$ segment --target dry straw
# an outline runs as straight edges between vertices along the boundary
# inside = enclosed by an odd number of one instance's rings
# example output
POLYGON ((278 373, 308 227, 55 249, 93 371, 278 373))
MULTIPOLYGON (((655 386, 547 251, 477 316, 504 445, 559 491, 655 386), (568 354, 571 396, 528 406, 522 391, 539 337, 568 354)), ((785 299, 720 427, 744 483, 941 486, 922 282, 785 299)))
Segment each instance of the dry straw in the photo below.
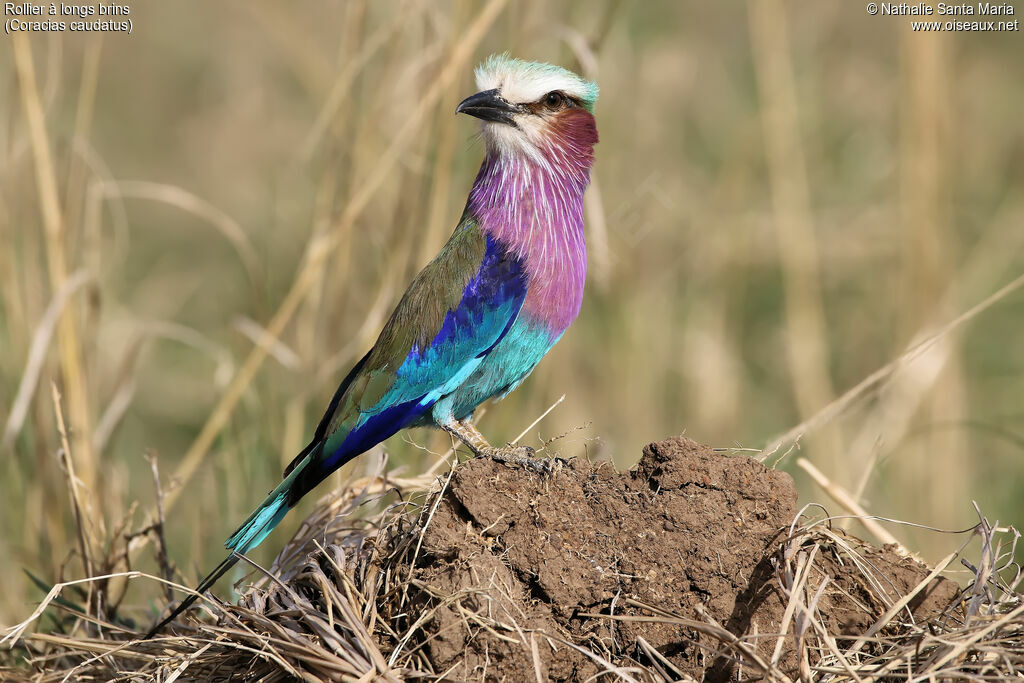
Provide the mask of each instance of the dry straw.
MULTIPOLYGON (((473 591, 445 592, 420 580, 416 572, 420 546, 452 475, 403 478, 381 459, 375 473, 351 483, 322 499, 268 571, 253 564, 257 579, 236 606, 203 597, 201 613, 184 617, 168 633, 147 641, 138 639, 143 628, 120 614, 121 596, 109 594, 112 579, 167 585, 187 593, 190 589, 166 579, 126 569, 126 549, 110 543, 110 557, 93 559, 103 574, 55 585, 29 619, 8 630, 0 644, 13 649, 5 676, 43 682, 74 680, 207 680, 211 679, 385 681, 442 680, 452 672, 434 670, 424 645, 440 634, 429 631, 436 610, 455 607, 467 631, 481 630, 524 650, 534 667, 523 675, 544 680, 539 647, 570 647, 594 662, 606 680, 639 681, 688 680, 670 660, 640 637, 635 643, 610 647, 594 639, 572 643, 564 633, 549 633, 520 624, 513 612, 488 610, 490 595, 473 591), (85 608, 73 604, 83 585, 92 593, 85 608), (53 618, 53 625, 44 627, 44 615, 53 618)), ((936 619, 916 624, 907 606, 955 557, 951 554, 914 588, 900 595, 869 558, 869 546, 831 528, 831 519, 808 521, 804 509, 768 555, 775 568, 775 586, 787 605, 779 633, 732 634, 699 605, 690 616, 622 596, 616 598, 631 614, 609 610, 580 617, 671 625, 702 637, 690 642, 711 656, 733 662, 741 678, 778 681, 805 680, 952 679, 1003 680, 1024 675, 1024 607, 1019 590, 1020 571, 1013 559, 1019 534, 983 519, 973 530, 982 542, 977 565, 961 560, 972 574, 962 598, 936 619), (859 637, 835 632, 839 625, 819 613, 819 601, 830 585, 823 557, 837 558, 861 572, 864 600, 889 608, 859 637)), ((145 530, 163 550, 158 527, 145 530)))

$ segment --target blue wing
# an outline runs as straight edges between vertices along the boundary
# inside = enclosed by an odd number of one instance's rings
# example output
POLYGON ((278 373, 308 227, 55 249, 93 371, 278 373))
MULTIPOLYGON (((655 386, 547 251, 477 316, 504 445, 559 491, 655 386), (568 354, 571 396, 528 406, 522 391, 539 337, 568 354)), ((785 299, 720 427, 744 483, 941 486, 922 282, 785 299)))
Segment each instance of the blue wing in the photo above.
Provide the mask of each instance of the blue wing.
POLYGON ((414 400, 422 404, 433 404, 438 398, 451 392, 467 377, 507 333, 515 321, 526 295, 526 273, 521 260, 507 252, 503 245, 488 236, 484 256, 478 271, 465 287, 459 305, 447 313, 439 330, 428 345, 415 343, 396 374, 398 380, 381 403, 383 407, 414 400))
POLYGON ((310 446, 297 457, 289 469, 296 466, 313 450, 318 450, 308 474, 309 484, 295 487, 292 500, 296 500, 324 476, 348 460, 424 417, 436 401, 457 388, 504 336, 515 322, 526 295, 527 277, 523 261, 495 239, 481 235, 474 224, 469 227, 485 243, 476 269, 463 288, 457 305, 448 309, 432 337, 425 338, 405 332, 411 341, 400 361, 381 362, 375 355, 376 348, 386 345, 396 333, 391 328, 401 326, 405 320, 416 320, 430 315, 428 311, 415 309, 439 305, 427 297, 406 297, 385 328, 374 349, 364 357, 339 388, 310 446))
POLYGON ((297 501, 342 464, 427 415, 434 403, 460 385, 513 326, 527 293, 527 277, 523 261, 497 241, 483 235, 471 219, 462 223, 440 255, 420 273, 397 307, 371 351, 364 356, 339 386, 309 445, 290 464, 281 483, 226 542, 228 547, 241 553, 259 544, 297 501))

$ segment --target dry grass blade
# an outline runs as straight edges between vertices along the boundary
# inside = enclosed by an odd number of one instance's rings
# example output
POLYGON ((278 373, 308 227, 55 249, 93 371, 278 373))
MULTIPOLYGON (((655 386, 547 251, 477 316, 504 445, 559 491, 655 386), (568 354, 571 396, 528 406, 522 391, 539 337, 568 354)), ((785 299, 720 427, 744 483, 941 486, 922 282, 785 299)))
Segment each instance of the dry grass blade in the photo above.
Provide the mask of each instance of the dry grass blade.
POLYGON ((895 537, 874 520, 856 501, 848 492, 823 474, 820 470, 807 460, 799 457, 797 464, 800 468, 805 470, 820 487, 834 500, 851 514, 856 516, 859 521, 880 541, 884 544, 893 544, 902 548, 902 546, 895 537))
MULTIPOLYGON (((593 613, 585 613, 581 616, 622 621, 644 621, 684 626, 697 632, 709 636, 720 644, 724 650, 734 649, 746 658, 746 664, 755 666, 761 673, 766 675, 778 669, 767 662, 748 644, 711 619, 703 609, 698 606, 697 613, 706 618, 707 622, 687 618, 667 612, 655 606, 628 598, 624 603, 653 614, 655 616, 616 615, 593 613)), ((782 676, 781 680, 791 680, 786 676, 782 676)))
MULTIPOLYGON (((797 405, 803 418, 809 417, 833 399, 834 393, 828 369, 828 343, 818 250, 818 241, 813 221, 806 163, 800 131, 795 76, 791 59, 785 8, 780 0, 768 0, 749 5, 750 32, 760 96, 764 103, 762 115, 767 158, 769 165, 778 252, 783 274, 787 340, 786 351, 797 405)), ((840 464, 840 452, 836 435, 832 434, 827 444, 827 456, 840 464)))
POLYGON ((92 577, 64 582, 54 585, 46 596, 29 617, 20 623, 7 629, 6 633, 0 641, 0 646, 13 647, 31 625, 37 621, 51 604, 60 594, 64 588, 93 582, 97 582, 117 577, 134 578, 145 575, 141 572, 132 571, 92 577))
POLYGON ((70 276, 63 284, 50 302, 33 335, 30 351, 4 431, 0 447, 8 449, 21 430, 35 392, 54 330, 59 319, 74 294, 92 278, 87 272, 80 270, 70 276))
MULTIPOLYGON (((70 446, 61 403, 61 398, 56 384, 51 384, 51 392, 57 426, 61 442, 60 460, 65 473, 79 547, 80 556, 85 576, 93 576, 92 552, 93 548, 91 525, 93 520, 93 510, 83 504, 81 492, 82 483, 76 475, 73 455, 70 446)), ((86 610, 88 614, 92 608, 91 583, 86 610)))
POLYGON ((208 222, 231 244, 243 264, 250 282, 258 291, 262 291, 263 286, 260 266, 256 251, 244 229, 230 216, 213 204, 182 188, 166 184, 144 181, 122 181, 101 182, 93 186, 94 197, 133 198, 159 202, 174 206, 185 212, 190 213, 208 222))
MULTIPOLYGON (((12 48, 34 160, 36 181, 43 221, 47 259, 51 289, 55 294, 61 291, 68 276, 68 263, 66 254, 64 217, 60 206, 56 173, 42 104, 39 96, 31 47, 28 36, 20 32, 12 36, 12 48)), ((64 308, 59 320, 58 335, 61 368, 68 396, 73 438, 80 462, 81 476, 88 490, 93 490, 96 467, 92 448, 89 407, 78 331, 72 311, 64 308)))
MULTIPOLYGON (((1016 633, 1019 646, 1024 635, 1024 628, 1020 622, 1024 616, 1024 604, 1013 611, 983 628, 976 629, 976 632, 954 644, 946 653, 931 665, 932 671, 942 671, 942 667, 957 658, 961 657, 984 638, 1008 626, 1013 626, 1016 633)), ((1016 652, 1016 659, 1020 660, 1020 653, 1016 652)))
POLYGON ((567 395, 563 394, 554 402, 539 416, 529 425, 517 435, 513 441, 513 443, 517 443, 522 439, 538 424, 560 404, 565 400, 566 396, 567 395))
MULTIPOLYGON (((786 562, 784 570, 780 573, 779 582, 784 592, 788 597, 787 604, 780 627, 780 633, 773 651, 771 661, 771 666, 777 666, 782 654, 782 650, 797 603, 802 599, 803 593, 808 576, 808 570, 820 548, 816 543, 812 549, 810 555, 803 552, 796 552, 796 570, 791 569, 790 564, 786 562)), ((785 554, 788 558, 794 554, 787 550, 785 554)))
MULTIPOLYGON (((794 445, 806 434, 835 419, 855 402, 888 378, 905 364, 912 361, 924 353, 942 338, 1024 286, 1024 273, 941 327, 935 332, 914 345, 898 357, 877 370, 805 421, 775 439, 763 448, 758 458, 763 461, 777 453, 784 447, 794 445)), ((776 461, 780 460, 790 454, 788 449, 776 461)))
POLYGON ((415 19, 423 10, 426 3, 418 1, 413 3, 413 8, 404 7, 395 14, 401 19, 387 22, 368 38, 357 56, 345 64, 338 74, 324 103, 314 123, 300 147, 300 156, 307 159, 313 154, 341 107, 357 76, 386 43, 409 22, 415 19))
POLYGON ((245 316, 239 316, 234 322, 234 326, 253 343, 265 347, 266 352, 270 355, 283 367, 290 370, 295 370, 301 366, 301 359, 298 354, 279 339, 271 336, 256 322, 245 316))

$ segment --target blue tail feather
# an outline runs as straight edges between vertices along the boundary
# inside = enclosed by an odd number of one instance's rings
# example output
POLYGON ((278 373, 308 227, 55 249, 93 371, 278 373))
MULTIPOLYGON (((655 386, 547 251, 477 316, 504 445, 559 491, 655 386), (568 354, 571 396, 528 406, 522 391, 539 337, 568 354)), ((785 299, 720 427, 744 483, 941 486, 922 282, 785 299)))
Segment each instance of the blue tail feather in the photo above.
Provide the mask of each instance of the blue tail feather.
POLYGON ((432 407, 434 397, 422 397, 391 406, 368 418, 345 435, 341 443, 328 455, 323 452, 328 440, 315 440, 301 452, 289 466, 282 481, 233 533, 224 544, 232 553, 210 574, 204 578, 196 592, 188 596, 164 619, 147 634, 148 639, 192 605, 196 599, 236 564, 241 556, 263 542, 297 502, 330 473, 352 458, 411 423, 432 407))
POLYGON ((319 448, 312 448, 303 459, 292 465, 289 473, 282 481, 224 543, 227 548, 238 553, 245 553, 259 545, 282 520, 292 506, 295 498, 290 495, 294 486, 315 455, 319 454, 319 448))
POLYGON ((224 544, 228 549, 241 553, 247 552, 261 543, 280 522, 290 509, 286 499, 286 492, 282 491, 264 501, 232 535, 224 544))

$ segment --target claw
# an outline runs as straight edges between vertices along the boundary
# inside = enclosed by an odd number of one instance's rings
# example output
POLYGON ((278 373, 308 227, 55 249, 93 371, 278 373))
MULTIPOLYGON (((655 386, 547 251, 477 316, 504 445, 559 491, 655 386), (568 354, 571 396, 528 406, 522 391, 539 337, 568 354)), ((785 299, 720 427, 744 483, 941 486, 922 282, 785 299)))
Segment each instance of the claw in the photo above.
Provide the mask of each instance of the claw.
POLYGON ((504 464, 517 466, 543 474, 550 474, 552 470, 552 460, 535 457, 536 450, 527 446, 514 446, 510 444, 502 448, 495 448, 480 451, 477 457, 485 457, 504 464))

